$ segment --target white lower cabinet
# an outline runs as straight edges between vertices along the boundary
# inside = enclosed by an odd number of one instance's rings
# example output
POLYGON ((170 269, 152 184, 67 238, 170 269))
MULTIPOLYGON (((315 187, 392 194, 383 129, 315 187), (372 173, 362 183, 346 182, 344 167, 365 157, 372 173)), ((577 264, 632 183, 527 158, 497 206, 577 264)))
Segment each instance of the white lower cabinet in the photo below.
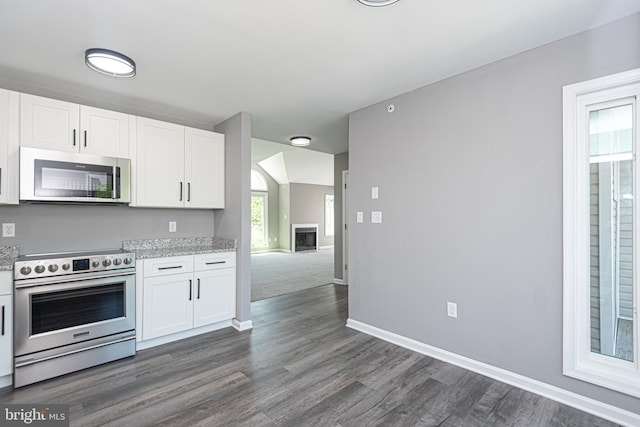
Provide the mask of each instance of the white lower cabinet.
POLYGON ((142 308, 142 341, 149 340, 233 319, 235 315, 236 294, 235 273, 235 252, 216 253, 142 260, 143 301, 142 308))
MULTIPOLYGON (((11 272, 3 270, 0 274, 0 377, 13 374, 13 343, 12 334, 13 328, 12 324, 13 316, 12 281, 11 276, 11 272)), ((5 386, 0 383, 0 387, 5 386)))

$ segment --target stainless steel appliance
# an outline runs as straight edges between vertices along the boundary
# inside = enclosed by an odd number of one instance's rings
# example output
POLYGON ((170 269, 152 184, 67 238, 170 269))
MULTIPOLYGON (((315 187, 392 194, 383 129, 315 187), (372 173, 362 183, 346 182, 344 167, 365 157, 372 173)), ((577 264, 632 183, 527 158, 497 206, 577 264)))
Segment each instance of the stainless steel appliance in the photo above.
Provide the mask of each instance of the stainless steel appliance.
POLYGON ((100 156, 78 153, 63 152, 25 147, 21 147, 20 152, 20 199, 27 201, 120 203, 130 203, 130 160, 126 159, 100 156))
POLYGON ((135 355, 135 254, 116 250, 86 253, 48 254, 19 257, 14 266, 14 388, 129 356, 135 355))

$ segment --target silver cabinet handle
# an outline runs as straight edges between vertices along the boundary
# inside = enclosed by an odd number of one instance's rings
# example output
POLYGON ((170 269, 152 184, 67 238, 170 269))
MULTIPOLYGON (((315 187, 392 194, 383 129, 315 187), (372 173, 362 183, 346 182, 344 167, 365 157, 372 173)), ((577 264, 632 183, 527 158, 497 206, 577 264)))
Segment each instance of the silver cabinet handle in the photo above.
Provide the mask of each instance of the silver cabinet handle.
POLYGON ((87 147, 87 132, 85 129, 84 134, 84 147, 87 147))
POLYGON ((197 281, 197 299, 200 299, 200 278, 198 278, 197 281))
POLYGON ((189 301, 193 300, 192 299, 192 281, 190 278, 189 283, 189 301))
POLYGON ((73 145, 75 148, 76 144, 76 129, 73 129, 73 145))
POLYGON ((187 201, 190 202, 190 192, 191 186, 190 182, 188 183, 187 184, 187 201))
POLYGON ((2 318, 1 331, 1 335, 4 336, 5 334, 5 307, 3 304, 2 309, 2 318))
POLYGON ((214 262, 207 262, 204 264, 208 265, 223 264, 227 263, 225 262, 227 261, 216 261, 214 262))
POLYGON ((180 182, 180 192, 179 201, 182 201, 183 199, 183 182, 180 182))

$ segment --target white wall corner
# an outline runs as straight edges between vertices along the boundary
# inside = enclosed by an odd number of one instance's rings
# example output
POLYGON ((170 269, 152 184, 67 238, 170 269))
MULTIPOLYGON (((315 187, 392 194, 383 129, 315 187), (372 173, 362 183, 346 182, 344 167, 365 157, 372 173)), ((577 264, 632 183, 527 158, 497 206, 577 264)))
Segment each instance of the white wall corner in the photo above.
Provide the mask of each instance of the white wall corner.
POLYGON ((251 319, 247 321, 241 322, 235 318, 233 319, 232 320, 232 327, 238 331, 242 331, 249 330, 253 328, 251 319))

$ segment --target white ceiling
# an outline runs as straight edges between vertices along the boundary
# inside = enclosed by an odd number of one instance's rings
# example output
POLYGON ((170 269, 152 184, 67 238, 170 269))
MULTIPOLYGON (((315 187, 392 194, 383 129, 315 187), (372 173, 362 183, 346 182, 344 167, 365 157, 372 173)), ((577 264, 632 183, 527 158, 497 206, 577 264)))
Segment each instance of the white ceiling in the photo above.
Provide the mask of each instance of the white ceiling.
POLYGON ((252 114, 253 137, 284 143, 293 135, 303 134, 313 137, 312 149, 334 154, 347 151, 348 113, 386 99, 476 67, 640 11, 639 0, 450 0, 444 1, 402 0, 388 7, 366 7, 354 0, 111 0, 102 2, 82 0, 0 0, 0 85, 12 89, 96 105, 200 127, 208 128, 242 110, 252 114), (83 52, 92 46, 117 50, 133 58, 138 64, 138 75, 130 80, 115 80, 89 70, 83 63, 83 52))
POLYGON ((278 184, 297 183, 334 186, 334 174, 333 155, 254 138, 252 142, 252 162, 257 164, 275 180, 278 184))

